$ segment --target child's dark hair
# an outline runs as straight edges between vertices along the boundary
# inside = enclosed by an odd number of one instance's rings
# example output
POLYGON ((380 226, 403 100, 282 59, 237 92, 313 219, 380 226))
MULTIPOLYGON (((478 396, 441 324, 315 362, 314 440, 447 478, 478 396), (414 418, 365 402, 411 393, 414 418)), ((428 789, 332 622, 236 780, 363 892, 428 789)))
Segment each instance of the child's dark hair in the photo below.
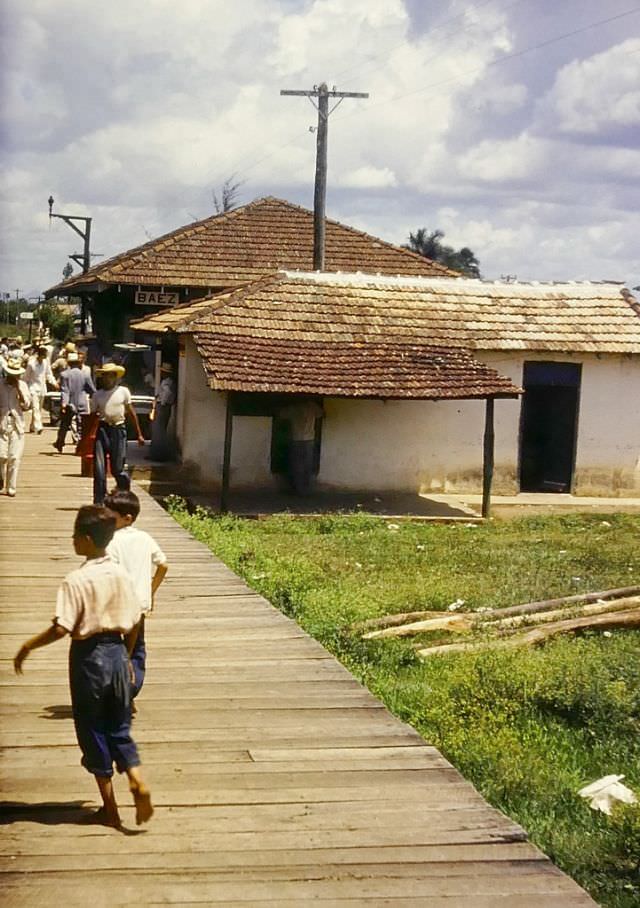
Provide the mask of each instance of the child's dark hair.
POLYGON ((119 489, 106 496, 105 501, 105 506, 110 510, 122 516, 131 516, 135 522, 140 512, 140 502, 138 497, 134 492, 119 489))
POLYGON ((115 516, 102 506, 92 505, 86 505, 79 508, 74 525, 74 536, 88 536, 97 548, 106 548, 112 538, 115 531, 115 516))

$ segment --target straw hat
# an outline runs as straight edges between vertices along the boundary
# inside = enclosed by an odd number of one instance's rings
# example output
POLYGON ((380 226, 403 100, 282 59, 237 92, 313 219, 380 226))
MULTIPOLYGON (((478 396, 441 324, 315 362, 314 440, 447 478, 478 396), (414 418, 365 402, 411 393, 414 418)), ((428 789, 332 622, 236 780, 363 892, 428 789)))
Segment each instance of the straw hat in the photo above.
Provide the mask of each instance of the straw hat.
POLYGON ((161 372, 165 372, 169 374, 173 374, 173 366, 171 363, 167 362, 162 362, 160 366, 160 370, 161 372))
POLYGON ((21 356, 11 356, 5 361, 4 370, 8 375, 19 376, 23 374, 25 370, 23 365, 21 356))
POLYGON ((119 378, 123 377, 126 371, 124 366, 111 362, 109 362, 96 369, 96 373, 101 374, 115 374, 119 378))
POLYGON ((68 352, 76 352, 76 346, 74 342, 70 341, 64 345, 64 350, 68 352))
POLYGON ((67 357, 67 361, 69 364, 73 364, 79 362, 79 355, 75 352, 69 352, 69 353, 67 357))

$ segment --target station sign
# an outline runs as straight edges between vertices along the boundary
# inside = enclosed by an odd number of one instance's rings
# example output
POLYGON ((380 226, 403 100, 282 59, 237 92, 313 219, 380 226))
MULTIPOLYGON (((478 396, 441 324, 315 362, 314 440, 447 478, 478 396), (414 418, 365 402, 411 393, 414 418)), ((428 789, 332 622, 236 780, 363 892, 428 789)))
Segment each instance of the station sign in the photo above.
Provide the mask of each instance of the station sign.
POLYGON ((168 307, 178 305, 180 301, 179 292, 136 291, 135 296, 135 304, 147 306, 164 306, 168 307))
POLYGON ((30 311, 23 311, 25 312, 20 312, 19 315, 20 319, 26 321, 30 321, 34 320, 34 313, 30 311))

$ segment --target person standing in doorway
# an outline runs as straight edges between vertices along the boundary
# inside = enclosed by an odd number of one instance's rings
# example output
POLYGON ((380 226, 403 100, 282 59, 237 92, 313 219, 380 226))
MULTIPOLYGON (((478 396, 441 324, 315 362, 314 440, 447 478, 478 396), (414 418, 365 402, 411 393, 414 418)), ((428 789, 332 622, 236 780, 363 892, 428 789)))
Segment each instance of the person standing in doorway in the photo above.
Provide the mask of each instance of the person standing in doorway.
POLYGON ((152 433, 150 455, 151 460, 161 461, 170 459, 171 454, 168 427, 173 407, 176 401, 176 384, 173 374, 173 368, 170 363, 164 362, 160 366, 161 380, 151 413, 150 417, 152 424, 152 433))
POLYGON ((288 452, 288 478, 291 489, 295 494, 302 495, 307 494, 310 490, 313 473, 314 448, 316 427, 316 420, 320 419, 325 415, 322 407, 315 399, 296 399, 280 411, 279 416, 289 422, 290 428, 290 436, 288 452))
POLYGON ((114 363, 107 363, 95 371, 101 386, 91 398, 91 412, 96 413, 99 419, 94 449, 94 479, 93 488, 94 504, 103 505, 107 490, 106 469, 106 458, 109 457, 111 473, 115 480, 118 489, 130 490, 130 478, 125 468, 127 439, 126 418, 128 414, 135 428, 138 444, 143 447, 145 442, 132 401, 130 389, 118 383, 125 373, 125 367, 114 363))
POLYGON ((24 413, 32 406, 28 387, 21 377, 24 373, 21 356, 8 356, 4 366, 4 374, 0 381, 0 489, 6 486, 6 494, 10 497, 15 497, 20 463, 24 449, 24 413))
POLYGON ((42 433, 42 416, 48 384, 57 389, 59 386, 52 373, 47 347, 39 344, 34 355, 29 358, 25 372, 24 379, 30 391, 32 406, 31 432, 42 433))

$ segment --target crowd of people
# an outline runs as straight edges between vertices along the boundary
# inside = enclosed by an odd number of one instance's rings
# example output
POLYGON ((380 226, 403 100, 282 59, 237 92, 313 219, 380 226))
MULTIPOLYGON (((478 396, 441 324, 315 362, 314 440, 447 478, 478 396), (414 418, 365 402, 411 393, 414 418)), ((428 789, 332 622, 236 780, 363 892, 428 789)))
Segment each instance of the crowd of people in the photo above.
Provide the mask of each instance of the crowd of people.
MULTIPOLYGON (((0 489, 5 488, 8 497, 15 497, 20 463, 24 449, 25 432, 41 434, 43 430, 43 414, 48 390, 59 392, 58 400, 50 401, 51 413, 59 409, 58 433, 52 447, 62 454, 69 434, 75 447, 87 436, 93 460, 94 488, 94 504, 103 504, 106 492, 106 473, 108 465, 118 488, 128 490, 129 478, 126 467, 127 419, 132 423, 139 446, 145 442, 129 388, 120 383, 126 370, 120 363, 106 362, 91 369, 86 363, 86 349, 71 341, 55 346, 48 334, 44 333, 26 346, 20 336, 0 339, 0 489)), ((151 414, 152 430, 149 459, 164 460, 171 458, 168 424, 176 398, 176 387, 171 364, 162 362, 161 379, 151 414)))
MULTIPOLYGON (((85 559, 83 565, 66 576, 58 590, 53 620, 45 630, 25 642, 14 658, 15 673, 22 674, 25 661, 32 651, 70 635, 69 683, 75 729, 83 766, 95 777, 102 805, 88 820, 121 830, 122 825, 113 785, 114 768, 127 776, 138 825, 147 822, 153 814, 151 795, 142 775, 140 756, 131 732, 134 701, 142 689, 146 668, 145 619, 153 608, 155 595, 168 570, 166 556, 150 535, 134 526, 140 510, 140 500, 130 489, 130 479, 126 467, 127 416, 133 423, 139 444, 145 444, 128 387, 120 383, 126 372, 122 365, 107 361, 93 372, 83 362, 83 351, 70 341, 56 352, 43 335, 25 348, 20 337, 0 344, 0 478, 10 497, 15 496, 25 432, 41 433, 44 398, 49 387, 60 391, 60 422, 54 448, 62 453, 69 430, 78 442, 92 444, 94 469, 93 504, 81 506, 76 515, 73 537, 74 551, 85 559), (107 495, 107 462, 116 487, 107 495)), ((171 398, 166 386, 156 405, 163 421, 171 398)))

